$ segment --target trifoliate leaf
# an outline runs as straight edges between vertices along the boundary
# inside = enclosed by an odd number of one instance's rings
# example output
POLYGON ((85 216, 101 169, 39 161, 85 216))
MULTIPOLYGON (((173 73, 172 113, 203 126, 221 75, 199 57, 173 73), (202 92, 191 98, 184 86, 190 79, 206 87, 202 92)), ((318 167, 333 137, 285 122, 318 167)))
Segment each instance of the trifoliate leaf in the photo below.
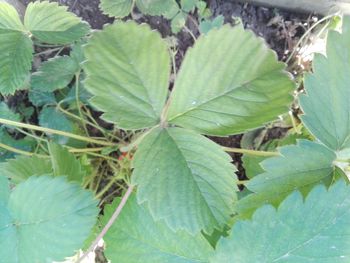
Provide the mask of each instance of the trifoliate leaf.
POLYGON ((49 159, 40 158, 36 156, 29 157, 27 156, 15 156, 17 157, 6 162, 0 163, 1 174, 11 179, 12 182, 16 184, 20 183, 26 180, 30 177, 34 175, 46 175, 52 173, 52 165, 49 159))
MULTIPOLYGON (((68 132, 72 132, 73 128, 73 124, 72 123, 64 114, 60 112, 54 107, 46 107, 40 112, 39 117, 39 122, 40 126, 47 128, 63 131, 68 132)), ((69 140, 68 138, 63 136, 57 135, 53 135, 49 134, 54 140, 60 144, 66 144, 69 140)))
POLYGON ((285 65, 277 61, 276 56, 273 51, 269 50, 262 40, 258 38, 250 31, 245 31, 241 25, 233 27, 226 25, 219 29, 212 30, 206 35, 200 37, 193 48, 188 51, 186 55, 176 81, 168 113, 168 122, 195 130, 201 133, 220 136, 240 133, 250 129, 258 127, 274 119, 279 115, 287 111, 288 107, 292 100, 291 92, 295 86, 290 78, 284 71, 285 65))
POLYGON ((17 186, 11 193, 6 204, 0 205, 0 243, 1 247, 0 252, 0 259, 6 259, 6 263, 13 263, 24 262, 29 263, 62 261, 65 257, 72 256, 83 244, 95 223, 98 212, 97 205, 97 201, 93 199, 92 193, 82 189, 78 185, 68 183, 64 177, 58 177, 43 176, 39 177, 32 177, 17 186))
POLYGON ((59 145, 52 143, 49 144, 49 149, 54 175, 56 176, 65 175, 69 181, 75 181, 81 183, 83 179, 86 174, 82 167, 80 161, 75 158, 74 154, 70 153, 67 149, 59 145))
POLYGON ((4 30, 8 30, 19 31, 25 32, 25 28, 22 23, 18 13, 15 8, 11 5, 5 2, 0 2, 0 31, 4 30))
POLYGON ((229 237, 221 240, 218 245, 215 255, 209 262, 214 263, 266 263, 275 262, 306 263, 310 262, 327 263, 344 263, 350 261, 350 231, 348 225, 350 218, 350 187, 346 185, 343 180, 333 186, 327 191, 324 186, 317 186, 309 194, 304 202, 301 194, 294 191, 279 207, 277 211, 272 207, 267 205, 256 211, 251 221, 240 221, 235 224, 229 237))
POLYGON ((171 128, 165 129, 157 128, 147 135, 140 144, 134 158, 134 172, 132 176, 132 182, 138 185, 137 197, 140 203, 147 202, 155 219, 164 219, 173 230, 184 229, 192 233, 197 233, 203 230, 207 233, 211 233, 215 228, 222 229, 229 219, 232 212, 233 205, 236 199, 235 168, 231 163, 231 159, 218 145, 206 138, 193 132, 179 128, 171 128))
POLYGON ((32 89, 41 91, 50 92, 60 89, 65 88, 72 80, 75 74, 80 70, 79 65, 75 60, 67 56, 57 57, 50 59, 42 64, 38 70, 32 76, 31 83, 32 89))
POLYGON ((100 7, 100 8, 104 14, 114 17, 118 18, 122 18, 129 15, 131 11, 133 4, 133 0, 101 0, 100 7))
POLYGON ((281 156, 267 159, 260 164, 266 172, 256 176, 245 185, 253 194, 249 195, 238 202, 237 207, 237 211, 244 217, 250 216, 252 212, 263 204, 268 203, 278 205, 285 197, 296 189, 306 193, 315 185, 328 178, 331 182, 334 170, 334 166, 333 162, 336 158, 335 153, 322 145, 317 143, 305 140, 300 140, 297 145, 287 146, 280 148, 281 156))
POLYGON ((59 6, 56 2, 41 1, 31 2, 27 7, 24 19, 24 24, 28 30, 32 33, 34 37, 43 42, 51 44, 68 44, 73 42, 86 35, 89 31, 89 26, 81 21, 81 19, 74 14, 67 11, 67 6, 59 6))
POLYGON ((167 96, 170 71, 170 58, 166 42, 162 40, 160 36, 157 32, 153 31, 146 25, 138 25, 134 22, 119 22, 106 27, 100 32, 95 33, 84 50, 87 61, 84 65, 87 74, 86 87, 95 97, 90 102, 98 109, 105 112, 103 118, 108 121, 114 122, 120 127, 126 129, 139 129, 153 126, 159 123, 162 110, 167 96))
POLYGON ((28 97, 30 101, 34 106, 38 106, 38 107, 46 105, 53 105, 57 104, 54 94, 51 92, 46 92, 39 90, 30 90, 28 96, 28 97))
POLYGON ((315 137, 330 148, 337 151, 350 147, 350 120, 349 116, 350 108, 349 76, 350 66, 348 62, 350 58, 350 17, 344 17, 343 22, 343 33, 341 34, 335 31, 330 31, 328 35, 327 46, 327 57, 317 53, 313 61, 313 74, 306 75, 305 82, 306 95, 300 96, 300 104, 305 114, 302 118, 302 121, 315 137))
POLYGON ((136 5, 138 8, 142 13, 154 16, 163 16, 170 19, 171 18, 179 11, 179 7, 175 0, 136 0, 136 5))
MULTIPOLYGON (((190 235, 185 231, 174 232, 162 221, 155 222, 152 217, 147 207, 137 204, 136 198, 133 194, 127 202, 117 220, 112 226, 104 238, 106 245, 106 249, 105 253, 108 259, 113 262, 144 263, 164 262, 173 263, 195 263, 208 262, 209 255, 214 250, 200 233, 194 236, 190 235), (132 250, 132 256, 129 255, 132 250)), ((117 200, 105 209, 102 221, 105 225, 112 215, 120 201, 121 200, 117 200)))

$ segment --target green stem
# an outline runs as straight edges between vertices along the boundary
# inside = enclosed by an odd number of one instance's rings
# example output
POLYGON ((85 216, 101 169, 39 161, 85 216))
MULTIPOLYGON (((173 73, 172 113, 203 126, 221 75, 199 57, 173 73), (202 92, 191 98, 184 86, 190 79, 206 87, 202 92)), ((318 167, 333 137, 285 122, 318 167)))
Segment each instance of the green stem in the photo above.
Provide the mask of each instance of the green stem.
POLYGON ((39 126, 28 124, 23 123, 9 120, 0 118, 0 122, 1 124, 10 125, 18 127, 23 128, 49 133, 55 134, 71 138, 78 140, 100 145, 109 146, 115 146, 115 144, 111 142, 106 141, 98 140, 91 138, 78 135, 71 133, 53 129, 47 128, 46 128, 39 126))
POLYGON ((45 155, 37 154, 30 152, 24 151, 13 147, 2 143, 0 143, 0 148, 2 148, 8 151, 23 155, 28 156, 35 156, 33 155, 44 158, 48 158, 50 156, 45 155))
POLYGON ((134 186, 132 185, 130 185, 124 196, 122 198, 120 202, 112 216, 107 223, 100 233, 96 238, 87 251, 81 256, 77 262, 78 263, 82 262, 82 261, 89 253, 93 251, 100 241, 105 235, 110 228, 116 220, 120 214, 128 199, 132 193, 133 191, 134 186))
POLYGON ((96 195, 96 199, 101 199, 106 192, 113 186, 115 182, 119 180, 118 176, 114 176, 102 190, 96 195))
POLYGON ((227 152, 239 153, 243 154, 247 154, 257 156, 264 156, 268 157, 273 156, 279 156, 281 155, 277 152, 261 151, 245 149, 238 148, 222 147, 223 150, 227 152))

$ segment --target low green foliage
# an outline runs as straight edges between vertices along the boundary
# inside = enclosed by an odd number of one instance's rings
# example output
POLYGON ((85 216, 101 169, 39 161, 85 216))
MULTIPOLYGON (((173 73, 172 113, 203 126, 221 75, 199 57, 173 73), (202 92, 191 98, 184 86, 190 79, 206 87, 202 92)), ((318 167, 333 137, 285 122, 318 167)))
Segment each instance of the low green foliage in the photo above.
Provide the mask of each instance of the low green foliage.
POLYGON ((0 2, 0 92, 3 96, 0 106, 0 242, 0 263, 57 262, 95 245, 104 237, 106 257, 113 262, 225 263, 230 262, 348 262, 350 240, 346 226, 350 219, 348 178, 350 153, 350 93, 348 89, 349 76, 350 18, 344 17, 342 33, 333 31, 328 33, 327 56, 316 55, 312 72, 305 77, 305 93, 299 97, 304 114, 300 121, 291 116, 291 121, 275 121, 279 117, 285 119, 293 99, 294 82, 282 63, 263 41, 238 23, 234 26, 224 25, 224 16, 212 17, 205 1, 193 0, 101 0, 101 8, 104 13, 120 19, 138 12, 168 18, 174 33, 184 30, 194 38, 194 44, 184 56, 181 67, 177 71, 176 45, 145 24, 119 20, 91 33, 87 24, 55 2, 37 1, 28 5, 23 21, 11 5, 0 2), (227 136, 244 133, 240 148, 222 147, 206 136, 227 136), (289 129, 285 138, 266 140, 266 125, 271 126, 285 124, 289 129), (236 175, 242 176, 225 150, 244 154, 243 164, 248 181, 236 175), (197 31, 193 32, 187 27, 191 22, 197 31), (30 90, 12 95, 21 88, 30 90), (102 209, 98 223, 98 203, 102 209), (22 97, 16 105, 13 99, 22 97))

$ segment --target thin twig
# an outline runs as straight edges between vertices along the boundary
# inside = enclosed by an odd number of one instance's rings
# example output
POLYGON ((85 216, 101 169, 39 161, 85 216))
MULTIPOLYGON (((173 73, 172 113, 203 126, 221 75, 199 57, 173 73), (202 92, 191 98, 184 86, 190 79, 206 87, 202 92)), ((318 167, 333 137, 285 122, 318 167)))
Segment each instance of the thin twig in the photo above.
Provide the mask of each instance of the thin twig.
POLYGON ((129 185, 129 186, 126 192, 118 206, 112 216, 109 220, 108 222, 94 241, 87 251, 80 257, 76 263, 80 263, 89 253, 93 251, 100 241, 102 239, 121 213, 121 211, 125 205, 132 192, 134 187, 133 185, 129 185))

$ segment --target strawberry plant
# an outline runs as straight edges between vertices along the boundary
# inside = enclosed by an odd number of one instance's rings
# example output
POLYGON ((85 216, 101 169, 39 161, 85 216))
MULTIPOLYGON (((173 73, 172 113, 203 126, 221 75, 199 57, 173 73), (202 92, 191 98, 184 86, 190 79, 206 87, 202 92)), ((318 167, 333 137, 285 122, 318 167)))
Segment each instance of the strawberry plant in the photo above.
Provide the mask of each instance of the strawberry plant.
MULTIPOLYGON (((225 136, 244 133, 247 138, 251 131, 273 121, 287 112, 293 100, 294 82, 274 53, 263 41, 241 25, 221 25, 220 19, 203 26, 202 34, 187 52, 178 71, 174 57, 167 42, 147 25, 118 20, 99 31, 90 32, 87 25, 63 7, 45 1, 30 3, 22 22, 15 9, 8 4, 0 3, 0 91, 4 97, 22 89, 29 89, 28 98, 32 106, 24 105, 22 111, 15 111, 4 100, 0 104, 0 147, 5 149, 0 164, 0 262, 56 262, 78 253, 79 248, 86 251, 74 261, 81 262, 102 238, 105 242, 105 254, 111 262, 204 262, 208 263, 241 262, 349 262, 349 241, 346 225, 350 218, 350 189, 348 185, 350 134, 348 75, 349 70, 350 18, 344 16, 342 32, 332 31, 328 34, 327 55, 316 55, 313 64, 313 72, 305 76, 305 92, 299 99, 302 110, 302 134, 293 134, 274 143, 280 147, 265 145, 265 151, 227 148, 216 144, 207 136, 225 136), (244 163, 249 180, 240 182, 236 175, 237 169, 232 163, 229 151, 244 153, 244 163), (48 51, 57 54, 32 68, 33 54, 40 57, 48 51), (107 204, 114 195, 109 193, 117 182, 122 190, 114 200, 107 204), (97 111, 102 112, 101 118, 113 128, 102 127, 102 121, 93 116, 97 111), (47 44, 50 50, 36 51, 47 44), (39 125, 30 124, 36 116, 39 125), (99 136, 90 135, 93 127, 99 136), (103 211, 99 217, 98 204, 103 211), (245 188, 240 195, 239 185, 245 188), (108 181, 102 174, 109 173, 108 181)), ((175 6, 175 15, 201 7, 202 1, 140 1, 107 1, 102 1, 101 7, 117 17, 127 16, 135 4, 140 11, 152 15, 163 15, 175 6)))

